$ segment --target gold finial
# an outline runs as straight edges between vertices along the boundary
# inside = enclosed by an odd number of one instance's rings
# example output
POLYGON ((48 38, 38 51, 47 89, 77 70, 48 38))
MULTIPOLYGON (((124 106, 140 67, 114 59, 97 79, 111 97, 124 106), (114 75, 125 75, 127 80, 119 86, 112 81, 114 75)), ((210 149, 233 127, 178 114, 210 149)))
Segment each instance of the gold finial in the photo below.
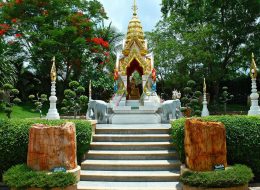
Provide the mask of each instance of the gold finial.
POLYGON ((136 0, 134 0, 134 4, 132 8, 133 10, 133 15, 136 16, 137 14, 137 9, 138 9, 136 4, 136 0))
POLYGON ((252 78, 257 78, 257 68, 254 58, 254 53, 252 53, 252 60, 250 69, 251 77, 252 78))
POLYGON ((52 65, 50 76, 51 74, 51 81, 54 82, 56 81, 56 74, 57 76, 56 72, 55 59, 55 55, 52 60, 53 64, 52 65))
POLYGON ((206 82, 204 77, 204 79, 203 92, 206 93, 206 82))

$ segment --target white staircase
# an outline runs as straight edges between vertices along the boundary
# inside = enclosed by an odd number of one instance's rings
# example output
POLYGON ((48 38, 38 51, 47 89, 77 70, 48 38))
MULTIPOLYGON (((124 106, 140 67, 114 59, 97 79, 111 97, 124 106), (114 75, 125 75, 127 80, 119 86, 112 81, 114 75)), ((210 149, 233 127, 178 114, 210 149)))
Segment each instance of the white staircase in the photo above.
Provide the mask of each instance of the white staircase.
POLYGON ((90 146, 90 149, 86 156, 88 158, 81 164, 81 177, 78 186, 79 190, 131 190, 140 190, 144 189, 149 190, 155 190, 182 189, 178 181, 180 173, 179 175, 180 162, 177 157, 177 154, 171 141, 170 130, 170 125, 154 124, 139 124, 121 125, 97 125, 96 133, 93 137, 93 141, 90 146))

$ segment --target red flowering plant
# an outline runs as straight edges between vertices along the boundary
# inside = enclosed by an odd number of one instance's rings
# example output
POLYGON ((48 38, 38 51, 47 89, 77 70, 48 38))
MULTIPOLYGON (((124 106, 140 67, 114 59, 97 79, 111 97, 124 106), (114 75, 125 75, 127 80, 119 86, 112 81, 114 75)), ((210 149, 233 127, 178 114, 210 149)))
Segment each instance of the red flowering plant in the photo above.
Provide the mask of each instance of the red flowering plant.
POLYGON ((0 5, 0 36, 4 36, 4 38, 9 38, 13 41, 17 42, 22 48, 27 59, 29 59, 29 66, 37 71, 42 78, 39 78, 40 81, 45 82, 51 66, 51 58, 56 54, 57 63, 57 67, 62 75, 62 79, 66 81, 73 76, 79 77, 82 71, 88 66, 94 63, 99 64, 108 60, 109 55, 103 53, 109 51, 109 44, 105 39, 95 40, 94 35, 99 35, 98 28, 100 24, 106 17, 104 10, 99 2, 95 0, 84 1, 72 0, 68 1, 56 0, 11 0, 0 5), (87 57, 91 58, 91 60, 85 58, 87 57), (91 39, 88 41, 85 39, 91 39))
POLYGON ((108 41, 107 41, 100 37, 95 37, 91 39, 88 39, 87 37, 86 41, 87 45, 88 43, 91 48, 90 49, 94 56, 95 56, 94 59, 95 63, 100 64, 98 65, 103 65, 108 62, 109 62, 110 54, 109 49, 109 45, 108 41))
POLYGON ((1 24, 0 25, 0 36, 2 36, 7 33, 7 32, 10 28, 10 25, 5 23, 1 24))

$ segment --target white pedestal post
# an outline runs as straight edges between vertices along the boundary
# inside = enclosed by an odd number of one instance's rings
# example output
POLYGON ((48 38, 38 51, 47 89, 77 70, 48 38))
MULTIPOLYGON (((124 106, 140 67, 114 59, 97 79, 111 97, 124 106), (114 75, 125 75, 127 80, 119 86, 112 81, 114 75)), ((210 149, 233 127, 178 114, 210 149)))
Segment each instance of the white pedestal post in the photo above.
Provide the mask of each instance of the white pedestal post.
POLYGON ((56 82, 54 81, 52 81, 51 84, 52 84, 51 89, 51 96, 49 97, 50 103, 50 107, 47 114, 46 119, 53 120, 60 119, 59 113, 58 112, 56 108, 56 103, 57 99, 56 94, 56 85, 55 87, 56 82))
POLYGON ((203 107, 201 115, 202 117, 205 116, 209 116, 209 112, 207 106, 206 92, 205 94, 204 92, 203 99, 203 107))
POLYGON ((258 102, 259 94, 257 93, 256 78, 252 78, 252 89, 251 93, 252 92, 250 96, 251 102, 250 110, 248 111, 248 115, 260 115, 260 108, 258 104, 258 102))

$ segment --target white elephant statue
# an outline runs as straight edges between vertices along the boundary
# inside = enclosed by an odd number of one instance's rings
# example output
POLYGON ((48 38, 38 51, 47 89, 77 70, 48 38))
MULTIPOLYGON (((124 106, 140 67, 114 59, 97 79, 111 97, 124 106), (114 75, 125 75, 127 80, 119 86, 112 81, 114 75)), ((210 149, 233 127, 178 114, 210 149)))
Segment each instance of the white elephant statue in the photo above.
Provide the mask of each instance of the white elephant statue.
POLYGON ((107 103, 101 100, 90 100, 88 104, 88 110, 86 116, 86 117, 90 119, 94 119, 97 120, 98 123, 106 124, 107 122, 107 103))
POLYGON ((170 118, 170 114, 172 115, 172 119, 177 119, 181 117, 182 117, 181 108, 181 103, 179 99, 175 99, 177 100, 170 100, 164 101, 161 105, 162 117, 162 121, 165 122, 169 122, 170 118))

